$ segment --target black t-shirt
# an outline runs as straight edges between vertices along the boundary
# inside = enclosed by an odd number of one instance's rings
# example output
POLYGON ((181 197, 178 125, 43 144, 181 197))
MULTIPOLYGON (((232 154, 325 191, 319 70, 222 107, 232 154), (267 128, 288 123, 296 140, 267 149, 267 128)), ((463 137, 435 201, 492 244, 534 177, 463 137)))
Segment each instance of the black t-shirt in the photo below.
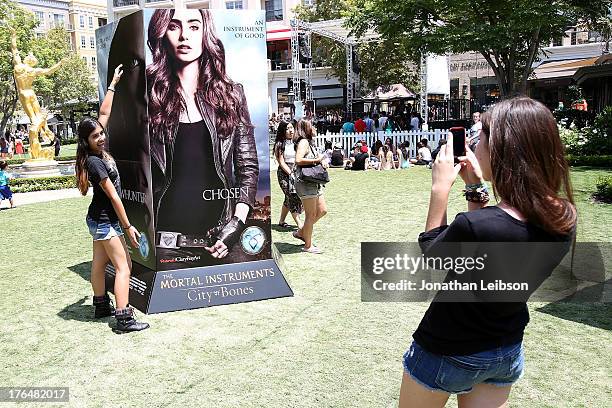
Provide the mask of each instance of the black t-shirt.
POLYGON ((342 166, 344 163, 344 158, 343 154, 341 150, 335 150, 332 152, 331 159, 331 165, 334 166, 342 166))
POLYGON ((225 198, 228 193, 217 173, 213 157, 213 147, 210 133, 204 121, 193 123, 180 123, 174 144, 174 153, 172 161, 172 178, 171 183, 161 200, 157 225, 159 230, 179 232, 185 234, 197 234, 204 235, 211 228, 216 226, 225 205, 225 198))
MULTIPOLYGON (((529 313, 525 302, 434 302, 430 305, 413 336, 416 342, 430 352, 443 355, 463 355, 475 353, 506 345, 514 344, 522 340, 524 330, 529 320, 529 313)), ((532 224, 519 221, 498 207, 490 206, 482 209, 459 214, 449 226, 442 226, 420 234, 419 242, 424 253, 435 251, 443 246, 445 242, 506 243, 499 248, 509 248, 496 253, 496 265, 509 265, 510 273, 519 274, 528 271, 516 271, 518 253, 513 252, 509 243, 531 243, 524 248, 542 242, 559 242, 554 245, 554 252, 537 264, 549 270, 538 272, 543 275, 551 273, 571 247, 571 235, 559 236, 553 235, 532 224)), ((447 276, 447 280, 452 276, 460 276, 451 270, 447 276)), ((481 276, 493 277, 485 269, 481 276)), ((536 288, 531 288, 532 293, 536 288)))
POLYGON ((112 183, 120 197, 121 195, 121 188, 120 179, 116 164, 112 159, 103 161, 102 156, 89 155, 86 161, 86 166, 88 173, 88 178, 93 187, 93 198, 88 210, 88 216, 98 222, 114 222, 119 221, 109 198, 100 186, 100 182, 108 177, 112 183))
POLYGON ((360 153, 355 156, 355 159, 351 168, 353 170, 365 170, 365 164, 367 157, 368 159, 368 154, 364 153, 360 153))

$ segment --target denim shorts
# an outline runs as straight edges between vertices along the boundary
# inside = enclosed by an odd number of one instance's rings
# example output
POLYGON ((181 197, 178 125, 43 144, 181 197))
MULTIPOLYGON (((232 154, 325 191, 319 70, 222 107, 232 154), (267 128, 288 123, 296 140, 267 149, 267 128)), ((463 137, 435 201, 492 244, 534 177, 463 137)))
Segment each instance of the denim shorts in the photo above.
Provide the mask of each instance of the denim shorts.
POLYGON ((94 241, 103 240, 108 240, 114 237, 123 235, 122 229, 118 221, 112 222, 98 222, 87 215, 86 221, 89 231, 92 236, 94 241))
POLYGON ((455 356, 447 356, 430 353, 413 341, 409 349, 403 356, 404 369, 416 382, 430 390, 440 391, 457 394, 467 393, 471 391, 473 386, 480 383, 486 383, 501 387, 510 386, 522 376, 524 363, 524 355, 522 342, 469 355, 455 356))
POLYGON ((316 198, 322 195, 322 187, 320 184, 306 181, 297 180, 295 184, 296 194, 302 199, 316 198))

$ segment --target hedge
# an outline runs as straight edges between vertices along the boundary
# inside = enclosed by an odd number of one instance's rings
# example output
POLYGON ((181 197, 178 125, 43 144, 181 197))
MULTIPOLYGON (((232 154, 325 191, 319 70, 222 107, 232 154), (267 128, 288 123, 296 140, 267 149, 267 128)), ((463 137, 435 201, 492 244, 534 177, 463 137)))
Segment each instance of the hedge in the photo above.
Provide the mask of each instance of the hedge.
POLYGON ((603 201, 608 202, 612 202, 612 176, 603 176, 599 177, 596 183, 596 188, 595 197, 603 201))
POLYGON ((612 168, 612 155, 589 156, 575 155, 568 155, 567 159, 570 166, 588 166, 595 167, 612 168))
POLYGON ((72 175, 68 176, 55 176, 49 177, 27 178, 23 178, 11 179, 9 183, 11 189, 13 193, 17 193, 37 191, 48 190, 54 190, 70 188, 76 188, 76 177, 72 175))
MULTIPOLYGON (((5 160, 9 166, 12 165, 17 165, 22 164, 26 161, 31 159, 28 158, 22 158, 18 159, 9 159, 5 160)), ((76 155, 71 155, 73 156, 58 156, 54 157, 54 160, 59 161, 71 161, 76 160, 76 155)))

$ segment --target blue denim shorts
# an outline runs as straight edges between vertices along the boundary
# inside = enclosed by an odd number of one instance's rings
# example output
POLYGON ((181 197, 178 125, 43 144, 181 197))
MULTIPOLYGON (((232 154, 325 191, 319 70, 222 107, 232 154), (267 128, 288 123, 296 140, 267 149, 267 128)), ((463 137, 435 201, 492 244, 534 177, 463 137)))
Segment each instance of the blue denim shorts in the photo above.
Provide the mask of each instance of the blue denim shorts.
POLYGON ((118 221, 112 222, 98 222, 87 215, 86 221, 89 231, 92 236, 94 241, 102 240, 106 240, 110 239, 114 237, 123 235, 122 229, 118 221))
POLYGON ((457 394, 467 393, 471 391, 473 386, 480 383, 492 384, 501 387, 512 385, 523 375, 524 357, 522 342, 469 355, 455 356, 446 356, 430 353, 413 341, 410 347, 403 357, 404 371, 418 383, 430 390, 440 391, 457 394))

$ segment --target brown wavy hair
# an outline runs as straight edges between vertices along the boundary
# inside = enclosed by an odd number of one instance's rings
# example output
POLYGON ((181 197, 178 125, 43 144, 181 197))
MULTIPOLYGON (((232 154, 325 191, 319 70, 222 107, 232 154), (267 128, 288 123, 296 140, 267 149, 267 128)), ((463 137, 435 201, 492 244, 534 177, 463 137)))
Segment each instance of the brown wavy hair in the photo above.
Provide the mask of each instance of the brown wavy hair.
POLYGON ((492 177, 492 185, 495 196, 518 210, 532 223, 551 233, 564 235, 571 233, 577 223, 577 217, 569 175, 569 168, 564 153, 564 148, 560 138, 556 121, 548 108, 539 102, 527 97, 516 97, 499 102, 489 111, 482 115, 482 126, 481 137, 488 139, 492 177))
POLYGON ((300 119, 295 126, 294 147, 297 151, 297 146, 302 139, 306 139, 311 146, 313 141, 314 133, 314 129, 310 121, 304 119, 300 119))
MULTIPOLYGON (((148 39, 147 44, 151 51, 153 61, 146 69, 149 103, 150 129, 154 138, 165 143, 171 141, 174 129, 178 124, 181 111, 187 107, 180 91, 180 83, 177 73, 178 64, 171 55, 166 34, 167 28, 174 14, 175 9, 158 9, 153 13, 148 28, 148 39)), ((203 23, 202 55, 199 60, 200 65, 197 92, 203 94, 205 102, 215 111, 217 132, 221 138, 229 136, 239 124, 252 127, 246 106, 243 106, 242 93, 238 86, 226 74, 224 46, 215 33, 214 25, 209 11, 199 10, 203 23)))

